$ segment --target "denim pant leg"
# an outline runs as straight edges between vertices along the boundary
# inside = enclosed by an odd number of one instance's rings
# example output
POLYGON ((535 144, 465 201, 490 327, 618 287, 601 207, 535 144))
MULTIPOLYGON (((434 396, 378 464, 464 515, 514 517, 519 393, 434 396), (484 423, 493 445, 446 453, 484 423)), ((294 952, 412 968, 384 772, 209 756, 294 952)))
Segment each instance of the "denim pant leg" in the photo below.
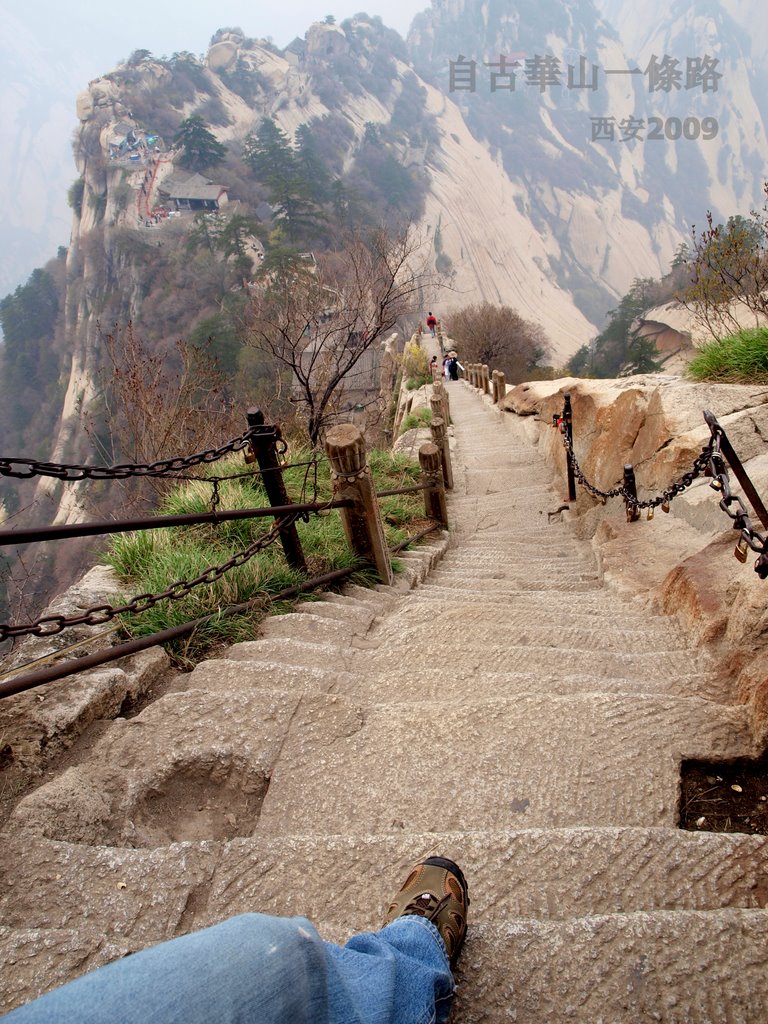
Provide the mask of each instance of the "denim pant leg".
POLYGON ((434 926, 419 918, 400 919, 378 933, 357 935, 343 948, 324 942, 307 919, 246 914, 126 957, 86 975, 1 1018, 5 1024, 253 1024, 427 1024, 447 1019, 454 984, 442 942, 434 926))

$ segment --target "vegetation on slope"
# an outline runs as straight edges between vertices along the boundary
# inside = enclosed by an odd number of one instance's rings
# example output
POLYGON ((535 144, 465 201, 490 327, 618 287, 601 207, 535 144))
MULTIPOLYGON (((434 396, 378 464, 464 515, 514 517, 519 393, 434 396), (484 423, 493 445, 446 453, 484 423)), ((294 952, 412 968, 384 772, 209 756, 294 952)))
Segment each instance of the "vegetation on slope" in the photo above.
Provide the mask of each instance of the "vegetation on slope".
POLYGON ((721 383, 754 384, 768 384, 768 328, 757 328, 749 330, 744 330, 732 335, 712 341, 700 347, 688 367, 688 374, 695 380, 721 383))
MULTIPOLYGON (((257 600, 251 612, 228 618, 215 618, 199 628, 191 637, 171 645, 178 663, 190 665, 216 644, 253 639, 254 625, 266 615, 270 597, 302 581, 302 575, 288 567, 278 541, 240 567, 231 570, 215 583, 197 587, 181 600, 164 601, 141 615, 125 617, 124 630, 131 636, 142 636, 219 611, 230 605, 257 600)), ((120 535, 111 542, 106 560, 135 593, 161 593, 177 580, 191 580, 250 546, 270 529, 270 520, 254 519, 120 535)), ((338 511, 328 511, 296 524, 311 577, 355 564, 347 546, 338 511)), ((311 450, 296 446, 290 452, 291 463, 307 463, 284 470, 287 492, 297 501, 328 501, 333 497, 327 460, 314 460, 311 450)), ((207 468, 207 476, 244 475, 220 484, 221 509, 256 508, 270 505, 258 475, 250 476, 237 458, 207 468)), ((388 544, 402 542, 423 518, 423 498, 418 493, 382 498, 380 503, 388 544)), ((404 456, 371 449, 367 456, 377 490, 393 489, 419 482, 419 466, 404 456)), ((211 510, 212 485, 197 480, 183 485, 162 498, 159 513, 169 515, 206 512, 211 510)), ((356 581, 371 582, 371 571, 361 570, 356 581)))

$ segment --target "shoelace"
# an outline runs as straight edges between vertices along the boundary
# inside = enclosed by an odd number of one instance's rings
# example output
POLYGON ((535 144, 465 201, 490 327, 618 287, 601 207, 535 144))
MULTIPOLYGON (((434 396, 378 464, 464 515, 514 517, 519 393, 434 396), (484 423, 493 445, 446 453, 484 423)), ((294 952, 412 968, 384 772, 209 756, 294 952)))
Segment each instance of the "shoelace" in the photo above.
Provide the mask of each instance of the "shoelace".
POLYGON ((440 911, 451 899, 450 895, 446 895, 440 899, 434 894, 430 892, 425 892, 416 897, 411 901, 403 912, 403 916, 410 914, 427 918, 428 920, 432 920, 437 917, 440 911))

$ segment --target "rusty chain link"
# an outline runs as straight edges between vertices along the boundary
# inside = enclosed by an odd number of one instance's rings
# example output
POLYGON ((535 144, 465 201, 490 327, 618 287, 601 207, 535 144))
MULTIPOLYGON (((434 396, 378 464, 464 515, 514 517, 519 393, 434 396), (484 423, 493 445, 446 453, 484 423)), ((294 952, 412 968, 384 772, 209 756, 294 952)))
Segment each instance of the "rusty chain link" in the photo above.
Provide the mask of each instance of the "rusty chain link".
POLYGON ((45 616, 32 623, 15 625, 9 624, 0 624, 0 642, 13 638, 30 635, 44 637, 57 635, 67 628, 80 625, 102 625, 122 614, 139 614, 153 607, 162 600, 177 600, 185 597, 197 586, 216 583, 225 573, 244 564, 278 539, 281 529, 299 519, 299 514, 284 516, 277 520, 270 531, 220 565, 207 568, 204 573, 190 581, 179 580, 173 583, 160 594, 138 594, 127 604, 117 607, 106 604, 91 607, 78 616, 66 616, 59 614, 45 616))
POLYGON ((708 468, 713 448, 713 442, 704 447, 700 455, 695 459, 691 470, 685 474, 662 493, 651 499, 640 500, 623 486, 604 491, 591 484, 584 474, 576 458, 572 443, 568 438, 567 434, 563 434, 563 444, 570 456, 575 475, 584 488, 597 497, 604 499, 621 496, 631 506, 638 509, 647 509, 669 504, 677 496, 688 488, 708 468))
POLYGON ((139 464, 128 463, 111 466, 70 465, 19 458, 0 458, 0 475, 25 479, 37 476, 49 476, 60 480, 75 481, 89 479, 125 479, 131 477, 158 477, 174 475, 192 467, 215 462, 227 455, 245 449, 256 435, 280 438, 274 427, 251 427, 243 434, 220 447, 186 456, 180 456, 151 463, 139 464))
POLYGON ((718 506, 733 522, 733 529, 740 531, 740 538, 737 544, 736 553, 738 560, 745 563, 747 557, 747 547, 758 554, 753 568, 762 581, 768 578, 768 534, 764 534, 754 528, 745 502, 740 496, 732 493, 726 461, 720 450, 722 429, 715 419, 709 424, 712 435, 711 455, 709 465, 712 478, 710 486, 723 494, 718 506), (730 506, 737 506, 735 512, 730 506))

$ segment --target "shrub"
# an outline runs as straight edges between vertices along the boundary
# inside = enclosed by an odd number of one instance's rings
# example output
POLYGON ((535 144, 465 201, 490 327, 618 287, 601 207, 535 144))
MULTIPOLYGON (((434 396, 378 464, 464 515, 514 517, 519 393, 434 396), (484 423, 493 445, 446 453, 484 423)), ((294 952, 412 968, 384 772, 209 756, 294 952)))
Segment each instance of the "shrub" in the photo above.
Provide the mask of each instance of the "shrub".
POLYGON ((429 426, 432 420, 432 410, 428 407, 424 407, 414 412, 410 413, 403 419, 400 430, 401 434, 409 430, 418 428, 424 426, 429 426))

